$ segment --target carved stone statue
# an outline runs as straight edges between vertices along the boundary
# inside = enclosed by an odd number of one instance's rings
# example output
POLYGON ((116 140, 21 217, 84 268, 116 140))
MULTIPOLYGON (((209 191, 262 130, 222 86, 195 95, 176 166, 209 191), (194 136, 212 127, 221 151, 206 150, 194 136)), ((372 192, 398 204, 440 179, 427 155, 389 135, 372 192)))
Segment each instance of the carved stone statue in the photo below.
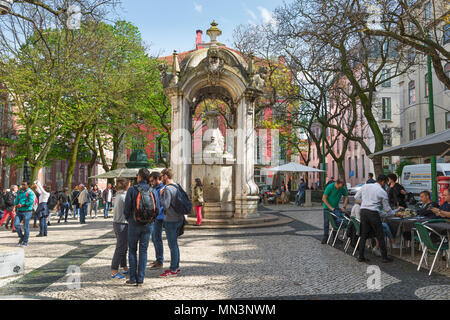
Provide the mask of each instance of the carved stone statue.
POLYGON ((208 74, 209 80, 212 85, 216 85, 219 81, 220 77, 220 75, 224 70, 224 62, 223 58, 220 57, 220 52, 218 48, 213 47, 208 50, 207 58, 206 67, 208 74))
POLYGON ((208 129, 207 133, 210 137, 210 141, 206 143, 203 149, 205 154, 211 157, 215 157, 222 156, 224 152, 224 138, 218 126, 218 121, 219 113, 216 111, 210 111, 205 114, 207 121, 207 125, 208 129))

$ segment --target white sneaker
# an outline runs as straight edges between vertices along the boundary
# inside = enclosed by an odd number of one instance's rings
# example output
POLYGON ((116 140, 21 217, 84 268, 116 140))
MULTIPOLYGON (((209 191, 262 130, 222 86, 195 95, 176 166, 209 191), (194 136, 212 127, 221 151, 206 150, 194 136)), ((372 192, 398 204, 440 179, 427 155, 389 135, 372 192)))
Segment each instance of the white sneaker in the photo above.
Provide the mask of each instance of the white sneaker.
POLYGON ((381 257, 381 253, 380 248, 373 248, 372 253, 377 256, 381 257))

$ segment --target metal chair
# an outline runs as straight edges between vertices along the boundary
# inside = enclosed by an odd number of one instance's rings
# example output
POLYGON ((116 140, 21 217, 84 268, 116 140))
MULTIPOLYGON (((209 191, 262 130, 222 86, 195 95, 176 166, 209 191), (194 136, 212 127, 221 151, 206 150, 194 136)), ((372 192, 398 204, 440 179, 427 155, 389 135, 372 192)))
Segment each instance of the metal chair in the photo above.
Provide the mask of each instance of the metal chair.
POLYGON ((448 255, 449 246, 448 242, 445 244, 446 237, 441 235, 427 225, 420 223, 416 223, 414 224, 419 235, 420 240, 424 249, 419 265, 417 270, 419 271, 426 254, 428 260, 428 253, 435 255, 432 265, 430 269, 429 275, 431 275, 433 269, 438 256, 441 250, 446 256, 446 265, 448 268, 448 262, 449 258, 448 255), (430 235, 433 233, 438 236, 441 240, 439 244, 433 242, 430 235))
POLYGON ((329 243, 334 231, 336 231, 336 236, 333 242, 332 247, 334 247, 337 239, 339 235, 340 230, 343 229, 343 224, 344 226, 345 219, 342 219, 342 221, 338 227, 335 219, 339 219, 338 218, 335 214, 328 211, 327 214, 329 222, 332 228, 327 241, 327 244, 330 244, 329 243))

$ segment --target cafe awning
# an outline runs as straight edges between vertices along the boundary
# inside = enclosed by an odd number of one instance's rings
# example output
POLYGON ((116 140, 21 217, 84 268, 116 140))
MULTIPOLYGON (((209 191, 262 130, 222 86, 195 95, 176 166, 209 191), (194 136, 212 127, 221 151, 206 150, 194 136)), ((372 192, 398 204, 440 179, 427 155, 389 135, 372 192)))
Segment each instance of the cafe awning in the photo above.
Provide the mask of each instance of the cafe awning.
MULTIPOLYGON (((107 172, 104 173, 99 175, 90 177, 89 179, 111 179, 120 178, 135 179, 137 176, 140 169, 138 168, 120 168, 122 169, 118 169, 107 172)), ((157 172, 161 172, 164 168, 152 168, 154 169, 149 169, 150 172, 157 171, 157 172)))
POLYGON ((380 152, 375 153, 368 156, 371 158, 378 156, 408 156, 419 157, 438 156, 442 157, 446 156, 450 156, 450 129, 448 129, 443 131, 432 134, 425 137, 414 140, 397 146, 386 149, 380 152))

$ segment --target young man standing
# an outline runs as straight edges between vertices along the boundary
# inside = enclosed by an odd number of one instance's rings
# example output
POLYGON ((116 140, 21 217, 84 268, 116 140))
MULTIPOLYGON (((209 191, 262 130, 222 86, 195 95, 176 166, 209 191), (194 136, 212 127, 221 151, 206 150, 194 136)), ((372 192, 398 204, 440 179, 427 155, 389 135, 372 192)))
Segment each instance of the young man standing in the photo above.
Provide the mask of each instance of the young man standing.
POLYGON ((184 218, 183 214, 176 212, 173 205, 177 196, 178 187, 173 180, 173 171, 170 169, 164 169, 161 174, 162 176, 162 181, 166 186, 166 188, 162 190, 161 203, 164 209, 164 227, 165 229, 169 247, 171 252, 171 260, 170 269, 166 270, 160 277, 166 277, 177 276, 181 271, 179 267, 180 257, 180 253, 177 240, 180 228, 183 226, 184 218))
POLYGON ((109 214, 109 211, 112 205, 113 192, 111 184, 108 184, 106 189, 103 191, 102 196, 104 207, 104 218, 107 219, 109 214))
MULTIPOLYGON (((159 214, 156 219, 152 225, 151 238, 154 245, 156 256, 156 261, 152 262, 151 269, 159 269, 163 268, 164 257, 163 252, 163 246, 162 235, 164 219, 164 210, 161 205, 159 214)), ((160 196, 162 191, 165 187, 161 180, 161 174, 158 172, 152 172, 150 176, 150 183, 160 201, 160 196)))
POLYGON ((360 226, 361 240, 359 246, 359 255, 358 262, 365 262, 370 261, 364 257, 364 252, 367 238, 371 230, 375 231, 376 238, 380 246, 383 263, 392 262, 393 260, 388 257, 385 240, 385 236, 380 215, 380 208, 383 207, 385 215, 396 215, 392 210, 389 204, 388 196, 384 188, 387 182, 387 178, 384 174, 377 177, 377 183, 373 184, 366 184, 359 190, 355 196, 355 200, 361 203, 361 221, 360 226))
POLYGON ((344 180, 338 179, 337 181, 330 184, 326 187, 322 200, 323 200, 323 204, 324 226, 324 236, 322 240, 322 244, 326 244, 329 236, 329 222, 327 213, 332 212, 338 217, 337 224, 340 224, 343 218, 343 214, 346 210, 346 207, 348 203, 348 193, 344 185, 344 180), (339 204, 343 195, 344 197, 344 203, 342 209, 339 208, 339 204))
POLYGON ((86 224, 86 222, 85 220, 87 215, 89 202, 90 202, 90 196, 88 191, 86 187, 82 184, 79 186, 80 190, 79 201, 81 209, 80 212, 80 224, 86 224))
MULTIPOLYGON (((151 231, 151 223, 144 224, 140 222, 136 221, 137 199, 140 192, 139 190, 146 192, 150 190, 149 179, 150 181, 150 171, 144 168, 139 170, 137 181, 137 185, 130 187, 127 192, 125 199, 124 210, 124 215, 128 223, 128 236, 129 258, 129 271, 130 279, 126 281, 126 285, 133 286, 138 286, 142 285, 144 281, 147 262, 147 253, 151 231), (139 261, 138 263, 137 250, 139 244, 139 261)), ((158 213, 160 205, 155 191, 152 191, 156 203, 155 204, 158 213)))
POLYGON ((16 210, 16 214, 14 224, 16 230, 20 239, 18 246, 27 247, 28 243, 29 235, 29 223, 32 215, 33 205, 35 202, 36 194, 30 189, 27 181, 23 181, 21 185, 21 189, 18 193, 14 203, 16 210), (24 230, 23 234, 21 228, 20 224, 23 220, 24 230))
MULTIPOLYGON (((4 195, 5 207, 4 214, 0 222, 0 227, 6 222, 7 225, 8 218, 12 218, 12 223, 13 232, 15 232, 14 221, 15 216, 14 203, 16 196, 16 195, 18 188, 16 185, 12 185, 9 192, 8 192, 4 195)), ((8 228, 7 226, 6 224, 6 228, 8 228)))
POLYGON ((376 183, 376 180, 374 180, 374 175, 373 173, 369 173, 369 178, 366 182, 366 184, 372 184, 376 183))

